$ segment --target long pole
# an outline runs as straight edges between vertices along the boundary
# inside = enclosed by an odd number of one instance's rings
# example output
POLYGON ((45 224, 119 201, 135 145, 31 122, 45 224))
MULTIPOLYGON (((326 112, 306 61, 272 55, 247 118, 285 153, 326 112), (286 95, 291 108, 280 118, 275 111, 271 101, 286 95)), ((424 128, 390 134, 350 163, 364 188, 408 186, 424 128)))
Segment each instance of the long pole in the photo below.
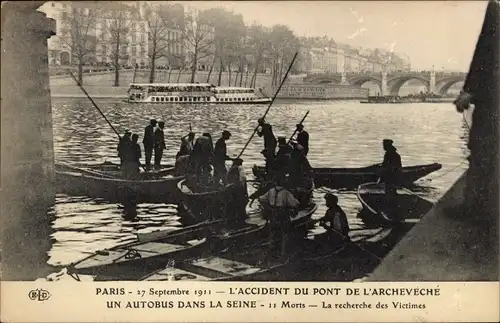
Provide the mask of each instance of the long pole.
POLYGON ((90 96, 74 75, 70 69, 69 72, 72 77, 80 88, 98 111, 106 121, 112 129, 115 132, 119 139, 121 139, 120 135, 103 113, 92 98, 90 96))
MULTIPOLYGON (((289 144, 291 140, 292 140, 295 135, 297 131, 297 127, 289 139, 287 143, 288 144, 289 144)), ((309 111, 307 111, 307 112, 302 119, 299 124, 302 124, 305 120, 309 113, 309 111)))
MULTIPOLYGON (((265 118, 276 98, 290 71, 298 54, 298 52, 296 52, 293 58, 283 79, 280 84, 271 101, 269 105, 262 118, 263 119, 265 118)), ((259 126, 257 126, 248 140, 240 153, 237 158, 240 158, 246 149, 248 145, 251 141, 257 131, 259 126)))

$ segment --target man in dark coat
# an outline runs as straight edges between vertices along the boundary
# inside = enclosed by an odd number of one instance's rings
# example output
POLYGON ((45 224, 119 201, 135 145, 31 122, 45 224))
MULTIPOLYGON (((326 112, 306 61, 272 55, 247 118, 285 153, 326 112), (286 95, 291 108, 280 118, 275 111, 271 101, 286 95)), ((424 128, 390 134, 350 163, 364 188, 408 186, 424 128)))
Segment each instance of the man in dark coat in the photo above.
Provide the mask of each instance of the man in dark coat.
POLYGON ((137 143, 138 139, 138 134, 133 134, 131 140, 124 142, 123 147, 123 159, 122 172, 125 179, 137 179, 139 172, 140 161, 141 155, 141 150, 139 144, 137 143))
POLYGON ((154 165, 155 169, 160 169, 163 152, 166 147, 164 135, 164 127, 165 123, 162 121, 158 123, 158 128, 155 130, 154 135, 154 149, 155 153, 154 160, 154 165))
POLYGON ((309 136, 308 132, 304 130, 304 128, 303 124, 297 124, 296 127, 298 132, 297 139, 297 143, 301 145, 304 149, 304 155, 307 156, 309 149, 309 136))
POLYGON ((383 139, 383 148, 385 151, 384 158, 382 163, 382 167, 381 182, 385 183, 386 187, 386 194, 395 194, 397 187, 400 183, 402 167, 401 158, 396 149, 393 145, 393 141, 390 139, 383 139))
POLYGON ((120 159, 120 165, 123 165, 124 159, 125 147, 127 144, 131 139, 131 132, 128 130, 126 130, 124 134, 119 140, 118 147, 117 145, 118 156, 120 159))
POLYGON ((277 144, 277 141, 272 129, 272 126, 268 123, 265 122, 264 118, 262 118, 258 120, 258 124, 261 129, 257 133, 259 137, 264 137, 264 148, 266 151, 266 158, 270 159, 271 161, 274 157, 275 152, 277 144))
POLYGON ((226 160, 232 160, 227 154, 227 149, 226 140, 230 140, 231 135, 230 131, 224 130, 221 137, 217 141, 215 145, 214 152, 213 167, 214 165, 214 176, 216 181, 222 180, 225 184, 226 178, 227 171, 225 163, 226 160))
POLYGON ((154 135, 155 129, 157 122, 155 119, 151 119, 149 125, 145 127, 144 135, 143 140, 144 149, 145 153, 145 157, 146 169, 150 169, 151 167, 151 162, 154 146, 155 141, 154 139, 154 135))

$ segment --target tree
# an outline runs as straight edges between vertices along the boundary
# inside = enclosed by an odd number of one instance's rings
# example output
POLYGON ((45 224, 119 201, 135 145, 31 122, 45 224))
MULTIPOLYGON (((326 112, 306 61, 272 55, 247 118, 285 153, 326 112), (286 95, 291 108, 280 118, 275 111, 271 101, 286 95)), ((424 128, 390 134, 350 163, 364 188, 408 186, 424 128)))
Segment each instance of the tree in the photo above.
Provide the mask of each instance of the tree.
POLYGON ((132 15, 133 13, 128 6, 120 6, 116 8, 106 8, 105 12, 103 12, 103 36, 102 40, 104 46, 110 45, 109 55, 115 70, 114 86, 117 87, 120 85, 119 80, 119 72, 123 61, 129 59, 128 48, 128 36, 131 29, 132 21, 132 15))
POLYGON ((168 13, 168 6, 164 5, 160 5, 155 7, 147 6, 146 8, 144 17, 147 22, 148 28, 148 55, 150 63, 150 68, 149 83, 154 83, 155 77, 156 61, 161 58, 167 56, 168 40, 168 29, 167 25, 168 13))
POLYGON ((78 67, 78 79, 81 85, 83 81, 83 66, 91 53, 95 53, 96 47, 96 37, 91 35, 95 33, 95 29, 97 13, 97 7, 89 10, 85 8, 73 7, 70 14, 63 14, 61 18, 62 32, 59 39, 70 48, 71 52, 72 60, 76 58, 78 67))
POLYGON ((198 63, 201 60, 211 55, 212 55, 214 47, 214 28, 210 21, 209 17, 206 15, 206 11, 202 11, 200 12, 190 12, 186 17, 183 32, 183 39, 186 45, 186 53, 190 61, 191 69, 191 83, 195 82, 198 63))
POLYGON ((271 45, 270 40, 269 34, 268 30, 261 25, 253 25, 248 28, 248 34, 249 50, 251 53, 254 72, 250 82, 250 87, 255 87, 256 81, 256 77, 261 65, 266 59, 269 54, 271 45))

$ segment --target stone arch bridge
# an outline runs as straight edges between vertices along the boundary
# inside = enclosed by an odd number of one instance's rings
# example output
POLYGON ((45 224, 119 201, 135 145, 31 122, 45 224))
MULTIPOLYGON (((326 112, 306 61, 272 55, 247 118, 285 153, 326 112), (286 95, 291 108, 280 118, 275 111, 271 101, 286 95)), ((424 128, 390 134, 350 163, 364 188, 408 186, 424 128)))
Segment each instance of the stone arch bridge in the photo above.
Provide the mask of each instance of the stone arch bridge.
POLYGON ((325 74, 311 74, 304 78, 304 82, 315 84, 323 84, 327 83, 340 84, 355 86, 361 86, 369 81, 379 86, 381 95, 390 95, 394 96, 398 95, 400 88, 407 82, 411 80, 418 80, 425 86, 429 92, 442 95, 446 93, 451 86, 457 83, 465 81, 466 73, 456 72, 446 72, 424 71, 421 72, 413 71, 407 72, 382 72, 378 73, 374 72, 347 73, 325 74))

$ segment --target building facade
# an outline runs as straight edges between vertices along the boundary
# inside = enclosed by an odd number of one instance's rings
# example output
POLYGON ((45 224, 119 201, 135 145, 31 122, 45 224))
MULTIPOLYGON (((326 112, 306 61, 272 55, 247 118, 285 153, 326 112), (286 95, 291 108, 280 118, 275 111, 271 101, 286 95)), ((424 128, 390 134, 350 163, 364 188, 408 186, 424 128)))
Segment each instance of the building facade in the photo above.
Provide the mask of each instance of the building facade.
POLYGON ((64 37, 64 29, 61 21, 69 16, 71 9, 71 2, 67 1, 48 1, 38 9, 40 11, 46 14, 48 18, 53 18, 56 22, 56 34, 48 39, 48 51, 49 65, 69 65, 71 61, 71 47, 69 44, 71 41, 71 34, 64 37))

